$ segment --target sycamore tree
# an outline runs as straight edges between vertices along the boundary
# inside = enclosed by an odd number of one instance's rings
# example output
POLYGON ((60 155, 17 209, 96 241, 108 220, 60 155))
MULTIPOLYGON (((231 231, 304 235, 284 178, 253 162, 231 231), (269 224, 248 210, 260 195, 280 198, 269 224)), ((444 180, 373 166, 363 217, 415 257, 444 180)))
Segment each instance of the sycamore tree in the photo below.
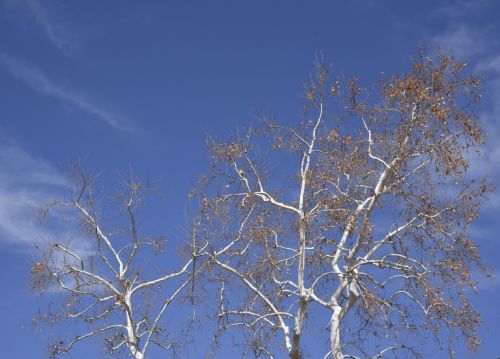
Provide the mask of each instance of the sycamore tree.
POLYGON ((125 217, 125 223, 109 214, 105 217, 101 205, 107 197, 101 193, 94 195, 94 178, 80 169, 75 168, 77 191, 67 200, 57 200, 44 208, 44 216, 53 211, 57 217, 68 219, 73 227, 80 225, 83 231, 77 240, 69 242, 62 238, 47 239, 47 246, 40 246, 41 257, 31 268, 33 289, 46 293, 50 303, 48 310, 43 312, 37 319, 60 325, 61 336, 50 348, 51 356, 68 353, 83 341, 94 340, 102 341, 107 354, 144 359, 152 346, 174 352, 179 343, 175 341, 175 335, 180 333, 181 320, 177 319, 174 333, 170 333, 166 325, 169 312, 173 314, 171 307, 189 288, 196 271, 203 266, 194 266, 201 250, 191 239, 185 247, 184 255, 178 256, 167 246, 164 236, 153 238, 144 234, 138 222, 138 211, 148 188, 132 177, 124 183, 124 190, 113 197, 120 211, 118 217, 125 217), (152 252, 158 252, 162 260, 154 260, 152 252), (153 263, 157 263, 159 270, 153 270, 153 263))
POLYGON ((202 208, 198 236, 210 244, 203 253, 209 258, 211 279, 218 283, 218 336, 229 330, 243 330, 234 337, 244 340, 255 356, 281 357, 285 354, 294 359, 316 356, 321 348, 324 358, 422 357, 420 338, 430 336, 452 356, 456 339, 464 338, 469 350, 476 351, 480 343, 477 333, 480 318, 467 298, 477 287, 471 275, 473 268, 482 269, 477 247, 468 234, 469 226, 477 219, 481 203, 490 189, 484 179, 472 178, 467 172, 470 161, 483 144, 483 132, 473 109, 480 99, 478 78, 467 71, 467 65, 439 52, 430 58, 423 50, 415 58, 409 71, 381 82, 375 95, 369 95, 355 80, 332 76, 330 67, 320 63, 305 88, 305 115, 297 126, 288 126, 264 117, 260 127, 221 141, 209 140, 212 163, 210 174, 205 177, 200 199, 202 208))

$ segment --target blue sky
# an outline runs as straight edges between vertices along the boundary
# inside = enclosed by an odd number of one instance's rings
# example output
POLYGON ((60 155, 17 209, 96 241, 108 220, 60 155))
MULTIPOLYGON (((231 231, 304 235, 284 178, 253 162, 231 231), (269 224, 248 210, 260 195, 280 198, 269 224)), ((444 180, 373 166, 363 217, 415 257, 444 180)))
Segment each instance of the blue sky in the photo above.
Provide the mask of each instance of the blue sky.
MULTIPOLYGON (((208 135, 221 136, 255 120, 255 110, 260 109, 290 123, 297 121, 302 113, 301 89, 316 56, 321 51, 342 75, 356 74, 365 85, 380 79, 381 73, 390 74, 405 70, 418 46, 428 44, 442 46, 461 58, 469 59, 472 67, 484 76, 484 100, 480 113, 489 137, 483 156, 474 162, 471 171, 475 174, 489 174, 493 182, 500 184, 500 124, 497 119, 500 114, 500 3, 491 0, 459 1, 280 1, 141 1, 80 1, 0 0, 0 275, 4 295, 0 295, 0 307, 4 317, 0 330, 0 343, 10 356, 20 358, 40 358, 45 348, 45 337, 34 332, 30 319, 39 312, 40 302, 28 289, 30 262, 34 254, 33 247, 46 233, 36 222, 36 207, 69 189, 66 171, 71 160, 95 171, 103 170, 102 183, 110 189, 118 176, 130 171, 159 184, 165 197, 150 207, 148 224, 171 238, 180 239, 184 234, 185 210, 189 206, 188 191, 208 167, 204 139, 208 135)), ((481 292, 473 298, 484 318, 482 333, 483 347, 477 358, 500 356, 497 334, 500 329, 500 308, 495 304, 500 296, 500 244, 496 236, 497 211, 500 207, 500 195, 493 194, 480 222, 471 230, 487 263, 493 267, 494 279, 481 281, 481 292)), ((67 235, 70 229, 57 227, 52 235, 67 235)), ((85 356, 84 347, 72 357, 85 356)), ((458 358, 469 358, 468 354, 459 351, 458 358)))

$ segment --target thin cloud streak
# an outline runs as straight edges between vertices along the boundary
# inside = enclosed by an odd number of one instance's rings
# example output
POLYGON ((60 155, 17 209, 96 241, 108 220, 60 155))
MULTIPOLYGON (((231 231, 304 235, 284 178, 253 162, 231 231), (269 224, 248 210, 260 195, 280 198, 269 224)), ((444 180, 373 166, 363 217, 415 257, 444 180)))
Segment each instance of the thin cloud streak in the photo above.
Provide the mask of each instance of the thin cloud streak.
POLYGON ((441 4, 437 4, 436 8, 431 14, 432 17, 442 17, 450 19, 455 20, 468 14, 472 11, 478 10, 488 5, 492 0, 444 0, 441 4))
POLYGON ((125 123, 124 119, 119 117, 115 114, 103 108, 87 97, 79 93, 73 92, 56 84, 37 69, 26 65, 4 54, 0 54, 0 64, 16 78, 24 82, 37 92, 44 95, 52 97, 72 105, 77 108, 98 118, 114 128, 118 130, 130 130, 130 126, 125 123))
POLYGON ((486 33, 485 31, 473 30, 463 25, 461 25, 437 35, 432 39, 432 43, 437 46, 456 56, 460 60, 469 59, 472 57, 483 54, 487 47, 484 40, 486 33))
POLYGON ((0 242, 14 243, 20 245, 27 245, 35 243, 41 239, 41 228, 36 224, 37 212, 41 206, 58 197, 62 191, 67 191, 70 187, 69 182, 54 167, 44 160, 33 157, 16 145, 0 141, 0 242))
POLYGON ((35 247, 44 248, 48 242, 57 241, 78 250, 80 254, 87 255, 93 253, 91 245, 84 234, 75 229, 75 223, 64 213, 54 210, 51 215, 43 221, 43 225, 38 220, 42 206, 60 198, 74 190, 74 185, 57 169, 44 159, 35 157, 17 145, 13 143, 0 138, 0 244, 5 248, 31 252, 35 247))
MULTIPOLYGON (((473 70, 484 76, 483 88, 484 92, 484 101, 487 105, 479 115, 483 121, 487 136, 486 142, 480 157, 472 153, 469 157, 470 165, 469 174, 476 177, 488 176, 489 180, 498 185, 500 181, 500 143, 496 140, 500 135, 499 125, 498 121, 500 114, 500 47, 498 43, 492 40, 491 34, 487 26, 472 28, 463 24, 458 26, 452 26, 442 33, 437 35, 433 38, 432 43, 450 52, 460 60, 471 60, 474 65, 473 70)), ((489 199, 484 209, 497 209, 500 205, 500 191, 495 191, 488 195, 489 199)))
POLYGON ((48 40, 65 56, 71 56, 74 51, 76 42, 73 34, 60 24, 56 23, 45 8, 40 2, 39 0, 14 0, 24 4, 33 16, 36 22, 43 30, 48 40))

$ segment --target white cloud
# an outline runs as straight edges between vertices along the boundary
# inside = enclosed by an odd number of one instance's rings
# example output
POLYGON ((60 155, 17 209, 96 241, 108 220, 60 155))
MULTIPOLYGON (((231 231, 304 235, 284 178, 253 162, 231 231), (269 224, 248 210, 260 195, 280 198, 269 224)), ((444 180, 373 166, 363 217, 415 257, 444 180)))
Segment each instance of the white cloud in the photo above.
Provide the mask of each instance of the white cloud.
POLYGON ((477 65, 476 70, 482 72, 488 73, 492 72, 495 73, 500 74, 500 54, 496 54, 498 55, 488 58, 482 61, 477 65))
MULTIPOLYGON (((453 25, 444 32, 435 36, 432 41, 435 46, 439 46, 447 52, 452 54, 460 60, 469 60, 473 65, 473 71, 478 73, 484 78, 482 83, 484 106, 479 115, 487 136, 486 143, 481 150, 481 156, 472 155, 468 157, 470 164, 469 174, 474 177, 487 176, 489 180, 497 185, 500 184, 500 144, 498 140, 500 133, 500 45, 486 25, 475 26, 462 24, 460 26, 453 25)), ((488 196, 490 200, 486 204, 486 209, 492 210, 500 207, 500 194, 498 190, 488 196)), ((473 5, 466 1, 460 2, 463 10, 473 5)))
MULTIPOLYGON (((498 55, 486 56, 482 59, 478 59, 476 69, 481 73, 487 75, 483 85, 483 96, 485 101, 486 107, 479 115, 487 135, 485 145, 481 151, 481 156, 471 158, 471 166, 470 170, 471 174, 478 176, 483 175, 487 175, 489 179, 498 185, 500 182, 500 143, 498 140, 500 137, 500 63, 498 60, 500 57, 500 49, 498 55)), ((490 198, 489 206, 496 207, 500 207, 500 193, 498 190, 489 196, 490 198)))
POLYGON ((445 0, 440 3, 435 9, 431 16, 442 17, 454 19, 469 15, 471 11, 477 10, 482 8, 488 5, 492 0, 445 0))
POLYGON ((60 23, 56 21, 46 8, 42 4, 39 0, 10 0, 11 2, 20 3, 26 8, 33 17, 36 23, 43 31, 48 40, 63 54, 70 57, 73 53, 76 47, 75 35, 60 23))
POLYGON ((497 270, 487 275, 486 274, 477 272, 473 273, 473 278, 479 282, 479 289, 482 290, 493 290, 497 289, 500 285, 500 271, 497 270))
POLYGON ((52 97, 69 104, 85 112, 90 114, 103 121, 114 128, 120 130, 130 130, 130 127, 123 118, 108 110, 82 94, 72 91, 57 84, 37 69, 27 65, 7 55, 0 53, 0 64, 12 74, 16 78, 24 82, 37 92, 44 95, 52 97))
POLYGON ((484 52, 486 48, 485 40, 486 32, 475 29, 471 29, 463 25, 449 29, 443 33, 437 35, 432 39, 432 43, 437 47, 441 48, 447 52, 452 54, 460 60, 469 59, 484 52))
POLYGON ((41 223, 39 220, 41 207, 53 201, 63 199, 73 188, 71 181, 47 161, 33 156, 17 145, 0 138, 0 242, 4 251, 5 248, 32 252, 36 245, 43 250, 48 242, 56 242, 69 245, 81 255, 86 256, 93 253, 92 244, 75 221, 73 217, 63 211, 55 209, 50 216, 41 223))
POLYGON ((37 242, 42 234, 41 228, 37 223, 37 214, 41 206, 56 198, 60 197, 62 192, 69 189, 70 185, 66 178, 47 162, 41 159, 33 157, 16 145, 0 140, 0 241, 23 245, 29 245, 37 242))

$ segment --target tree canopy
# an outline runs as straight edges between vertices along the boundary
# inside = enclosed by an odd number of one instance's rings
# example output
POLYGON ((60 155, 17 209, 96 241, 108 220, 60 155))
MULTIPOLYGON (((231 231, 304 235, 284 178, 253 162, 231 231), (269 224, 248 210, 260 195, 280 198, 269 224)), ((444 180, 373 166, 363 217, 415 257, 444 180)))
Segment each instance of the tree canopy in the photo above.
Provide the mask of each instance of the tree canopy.
POLYGON ((480 99, 478 78, 467 70, 467 65, 439 52, 432 56, 420 50, 408 72, 384 79, 372 91, 362 88, 357 79, 335 76, 333 69, 321 58, 304 89, 304 116, 295 127, 262 115, 259 123, 225 139, 207 139, 211 167, 194 194, 201 204, 182 255, 159 253, 178 267, 152 278, 143 275, 144 262, 136 261, 145 248, 159 248, 160 242, 139 234, 135 215, 143 187, 135 180, 127 181, 126 192, 118 202, 129 220, 124 230, 111 233, 103 228, 88 175, 77 171, 79 189, 69 201, 56 201, 51 205, 73 210, 92 240, 91 253, 83 253, 64 244, 51 242, 42 259, 31 268, 36 289, 58 287, 67 304, 63 311, 45 316, 81 321, 91 330, 52 347, 55 355, 67 352, 79 341, 104 333, 110 354, 124 350, 136 358, 144 358, 149 344, 170 350, 174 344, 163 329, 167 308, 180 297, 190 296, 195 309, 200 292, 205 290, 216 326, 216 340, 231 330, 240 333, 235 338, 256 356, 302 358, 320 354, 325 358, 422 357, 419 342, 429 335, 452 356, 455 339, 464 338, 470 351, 477 350, 480 343, 477 333, 480 317, 469 301, 470 293, 477 288, 471 271, 483 268, 476 244, 468 234, 491 187, 484 178, 472 178, 467 171, 471 157, 478 153, 485 137, 475 110, 480 99))

